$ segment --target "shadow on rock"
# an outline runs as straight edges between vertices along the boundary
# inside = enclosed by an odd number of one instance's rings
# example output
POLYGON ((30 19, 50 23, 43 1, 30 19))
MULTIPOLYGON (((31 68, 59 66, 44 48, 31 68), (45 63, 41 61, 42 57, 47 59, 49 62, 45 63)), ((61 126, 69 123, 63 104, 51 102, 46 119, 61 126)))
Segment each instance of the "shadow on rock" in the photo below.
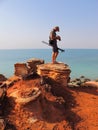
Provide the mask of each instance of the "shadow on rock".
POLYGON ((64 101, 65 99, 65 104, 64 105, 65 111, 64 116, 65 114, 65 120, 66 118, 67 122, 69 122, 70 125, 73 130, 75 130, 75 127, 77 124, 78 123, 82 120, 80 116, 78 116, 74 111, 73 113, 72 108, 76 107, 78 104, 77 104, 73 95, 71 91, 68 87, 64 87, 64 89, 60 84, 56 84, 58 85, 54 85, 52 88, 52 91, 53 95, 60 97, 63 97, 64 101))
POLYGON ((13 109, 15 105, 15 102, 13 98, 11 97, 7 97, 6 100, 5 105, 6 107, 4 109, 4 116, 7 117, 13 109))
POLYGON ((46 121, 50 123, 55 123, 63 121, 65 121, 70 125, 73 130, 74 130, 77 123, 80 123, 78 122, 82 120, 81 119, 77 114, 72 111, 72 108, 77 106, 74 96, 73 96, 71 91, 70 89, 66 87, 66 88, 63 87, 59 84, 53 81, 48 81, 50 80, 44 82, 46 83, 41 86, 42 90, 44 86, 44 85, 48 83, 49 86, 51 86, 51 92, 50 92, 43 94, 43 92, 42 91, 42 96, 38 99, 36 101, 30 102, 24 106, 25 111, 29 111, 35 114, 34 115, 34 116, 36 119, 46 121), (48 97, 47 95, 48 93, 48 97))
POLYGON ((71 87, 70 89, 77 92, 82 92, 94 95, 98 96, 98 88, 93 86, 81 86, 79 87, 71 87))
POLYGON ((15 126, 13 124, 7 123, 5 129, 6 130, 17 130, 15 126))

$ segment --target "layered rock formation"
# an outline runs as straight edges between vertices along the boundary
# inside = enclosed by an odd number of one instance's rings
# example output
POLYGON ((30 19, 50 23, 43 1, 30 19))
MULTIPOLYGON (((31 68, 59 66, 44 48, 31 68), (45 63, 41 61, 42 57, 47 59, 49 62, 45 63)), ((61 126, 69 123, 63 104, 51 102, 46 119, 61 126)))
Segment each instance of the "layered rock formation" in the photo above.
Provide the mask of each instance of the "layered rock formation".
POLYGON ((37 71, 37 65, 44 64, 44 60, 40 59, 33 58, 28 60, 27 61, 27 65, 29 68, 29 73, 32 72, 36 73, 37 71))
POLYGON ((71 71, 68 65, 63 63, 54 64, 50 63, 45 63, 44 65, 44 60, 40 59, 37 59, 33 58, 26 61, 28 62, 25 63, 17 63, 14 65, 15 69, 15 73, 14 74, 18 76, 27 77, 31 74, 37 73, 35 74, 41 75, 39 76, 43 79, 45 77, 51 78, 53 80, 59 83, 63 86, 67 86, 68 83, 70 78, 70 73, 71 71))
POLYGON ((59 83, 63 86, 67 86, 68 83, 70 79, 70 74, 71 70, 70 70, 69 66, 63 63, 54 64, 50 63, 45 63, 47 64, 38 65, 37 68, 38 66, 37 72, 42 78, 47 77, 48 77, 57 82, 58 83, 59 83))
POLYGON ((25 88, 25 90, 20 91, 22 90, 16 90, 10 94, 10 97, 13 97, 15 100, 15 102, 21 105, 24 105, 32 101, 35 101, 41 94, 41 92, 39 88, 37 87, 33 87, 35 88, 25 88))
MULTIPOLYGON (((65 102, 63 98, 59 97, 56 97, 52 94, 51 89, 55 83, 56 83, 61 86, 67 86, 68 83, 70 78, 70 74, 71 70, 70 70, 69 66, 63 63, 54 64, 50 63, 44 63, 44 61, 45 60, 32 58, 32 59, 27 60, 24 64, 23 62, 14 64, 14 68, 15 68, 13 76, 6 80, 2 81, 2 86, 1 84, 2 89, 0 89, 0 105, 3 106, 1 103, 3 102, 4 104, 4 98, 2 98, 6 96, 6 91, 3 90, 7 90, 7 95, 10 100, 8 101, 13 101, 16 109, 18 105, 18 111, 19 109, 20 112, 22 107, 28 109, 28 104, 31 103, 37 105, 40 109, 41 112, 38 115, 38 117, 36 117, 36 120, 40 120, 38 119, 40 118, 44 119, 44 115, 48 117, 45 117, 45 118, 50 120, 50 116, 49 118, 46 113, 45 115, 43 111, 47 111, 48 113, 48 108, 45 107, 48 106, 50 104, 51 107, 49 108, 54 112, 52 109, 53 107, 58 113, 59 114, 53 119, 55 120, 59 120, 59 119, 58 115, 62 114, 64 111, 65 113, 64 104, 65 102), (37 79, 38 78, 38 79, 37 83, 29 84, 28 80, 27 80, 27 84, 26 86, 26 82, 23 78, 28 79, 27 77, 31 75, 37 74, 36 75, 36 76, 39 76, 35 78, 35 83, 37 79), (43 86, 40 84, 42 79, 45 79, 43 78, 47 78, 51 79, 52 82, 51 83, 47 82, 43 86), (61 113, 60 110, 53 105, 56 104, 57 104, 58 107, 62 105, 62 109, 61 113), (41 105, 44 104, 44 106, 41 105), (24 86, 23 84, 24 81, 24 86), (50 102, 55 102, 53 103, 50 102)), ((9 124, 5 125, 6 124, 3 118, 1 118, 0 121, 0 129, 4 130, 6 126, 7 128, 9 124)), ((33 106, 32 106, 31 113, 33 113, 35 117, 37 112, 36 110, 36 113, 32 111, 33 107, 35 111, 35 107, 33 106)), ((34 82, 34 78, 35 77, 31 77, 31 82, 34 82)), ((13 106, 12 104, 12 109, 14 109, 13 106)), ((2 108, 1 112, 2 114, 2 110, 3 110, 2 108)), ((15 110, 16 112, 17 110, 17 109, 15 110)), ((28 111, 27 111, 28 113, 30 112, 28 111)), ((54 91, 53 89, 52 91, 54 91)), ((65 118, 64 116, 63 118, 65 118)), ((61 93, 60 94, 61 96, 61 93)), ((31 105, 30 106, 31 108, 31 105)))
POLYGON ((0 130, 6 130, 11 129, 16 130, 47 130, 45 129, 54 130, 64 130, 85 129, 98 129, 97 125, 98 115, 97 110, 98 102, 97 104, 98 94, 98 82, 90 82, 92 81, 87 82, 85 82, 89 80, 82 77, 81 78, 69 82, 70 78, 70 74, 71 70, 70 70, 69 66, 63 63, 54 64, 50 63, 45 63, 44 65, 44 61, 39 59, 34 59, 34 58, 29 60, 25 63, 16 63, 15 66, 15 75, 6 80, 6 79, 2 81, 2 83, 0 87, 0 108, 1 112, 0 117, 0 130), (28 81, 28 78, 24 79, 23 77, 27 77, 31 75, 29 74, 35 74, 37 75, 33 75, 28 81), (71 87, 71 85, 73 86, 73 82, 76 82, 76 85, 78 85, 82 87, 71 87), (84 82, 87 87, 83 88, 82 85, 84 82), (2 116, 2 113, 4 109, 4 119, 2 116), (3 98, 7 96, 6 101, 3 98), (6 105, 3 109, 3 103, 6 105), (89 119, 90 112, 92 114, 89 119), (93 87, 88 87, 88 86, 92 86, 93 87), (7 94, 6 96, 6 92, 7 90, 7 94), (89 106, 89 110, 88 112, 88 108, 89 106), (92 122, 93 119, 93 124, 92 122))
POLYGON ((22 77, 32 74, 30 73, 35 73, 36 71, 36 66, 40 64, 43 64, 44 62, 45 61, 41 59, 37 59, 33 58, 28 60, 24 63, 25 62, 19 63, 14 64, 15 71, 14 74, 18 76, 22 76, 22 77))

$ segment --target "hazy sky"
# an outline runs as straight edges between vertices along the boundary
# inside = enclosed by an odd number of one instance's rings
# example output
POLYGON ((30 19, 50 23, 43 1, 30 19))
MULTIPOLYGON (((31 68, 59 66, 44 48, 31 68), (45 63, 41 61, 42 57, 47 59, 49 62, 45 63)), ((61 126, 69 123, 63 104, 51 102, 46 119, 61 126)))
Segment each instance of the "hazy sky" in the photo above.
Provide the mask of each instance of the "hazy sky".
POLYGON ((45 48, 49 47, 47 46, 40 41, 48 41, 49 34, 51 29, 55 26, 59 26, 60 28, 60 32, 56 34, 61 35, 62 41, 58 42, 59 47, 70 48, 97 48, 98 50, 98 0, 0 0, 0 49, 25 49, 32 48, 30 49, 37 48, 45 48))

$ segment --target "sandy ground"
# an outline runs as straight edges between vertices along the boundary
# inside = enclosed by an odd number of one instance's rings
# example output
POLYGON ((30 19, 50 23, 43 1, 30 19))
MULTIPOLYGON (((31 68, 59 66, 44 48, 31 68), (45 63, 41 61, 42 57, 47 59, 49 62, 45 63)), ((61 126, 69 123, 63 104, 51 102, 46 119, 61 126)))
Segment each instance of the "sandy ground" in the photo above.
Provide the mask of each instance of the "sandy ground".
POLYGON ((6 101, 6 106, 4 111, 4 115, 7 123, 6 128, 6 130, 98 130, 98 87, 93 86, 91 87, 86 87, 70 88, 68 87, 64 88, 58 84, 54 84, 50 85, 52 86, 51 92, 45 92, 43 88, 45 87, 40 85, 40 78, 34 78, 36 79, 26 80, 25 81, 21 80, 17 82, 11 87, 7 90, 7 95, 8 97, 6 101), (38 99, 23 106, 21 106, 17 103, 15 103, 14 99, 9 96, 10 94, 16 90, 25 91, 23 90, 34 88, 32 87, 37 87, 41 88, 42 92, 42 97, 38 99))

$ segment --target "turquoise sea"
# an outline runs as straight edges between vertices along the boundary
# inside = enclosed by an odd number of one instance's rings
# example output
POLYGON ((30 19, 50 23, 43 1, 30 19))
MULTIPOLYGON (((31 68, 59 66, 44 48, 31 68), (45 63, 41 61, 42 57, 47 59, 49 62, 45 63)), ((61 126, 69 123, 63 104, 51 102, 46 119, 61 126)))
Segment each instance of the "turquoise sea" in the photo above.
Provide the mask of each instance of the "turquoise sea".
MULTIPOLYGON (((91 79, 98 79, 98 49, 65 49, 65 52, 60 52, 58 56, 57 61, 64 62, 66 64, 68 64, 71 70, 71 75, 70 75, 72 79, 74 78, 78 78, 83 75, 84 76, 91 79)), ((8 77, 12 76, 14 73, 14 64, 18 62, 26 62, 28 59, 35 58, 43 59, 46 62, 44 63, 51 62, 51 56, 52 50, 50 49, 20 49, 16 50, 14 49, 12 50, 0 50, 0 74, 2 74, 8 77)))

